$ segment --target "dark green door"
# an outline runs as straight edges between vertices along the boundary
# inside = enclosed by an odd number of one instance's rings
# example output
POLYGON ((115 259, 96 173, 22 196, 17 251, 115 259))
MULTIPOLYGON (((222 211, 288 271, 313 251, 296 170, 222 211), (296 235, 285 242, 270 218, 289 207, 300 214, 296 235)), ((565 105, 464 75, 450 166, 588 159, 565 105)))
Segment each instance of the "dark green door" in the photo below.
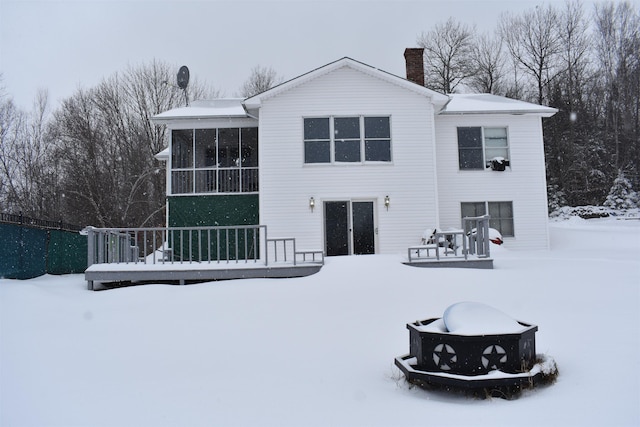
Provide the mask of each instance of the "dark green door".
POLYGON ((373 207, 373 202, 367 201, 362 202, 340 201, 324 202, 325 238, 325 251, 327 256, 358 254, 375 254, 375 223, 373 207))

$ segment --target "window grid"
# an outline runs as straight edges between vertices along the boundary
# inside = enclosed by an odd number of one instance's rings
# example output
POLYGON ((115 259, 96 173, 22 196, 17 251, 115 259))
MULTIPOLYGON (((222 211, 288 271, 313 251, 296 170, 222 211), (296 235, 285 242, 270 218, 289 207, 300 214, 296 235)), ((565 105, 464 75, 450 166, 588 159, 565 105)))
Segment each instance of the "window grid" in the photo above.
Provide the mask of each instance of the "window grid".
POLYGON ((510 201, 500 201, 498 202, 461 202, 461 219, 468 217, 480 216, 484 215, 488 212, 490 216, 489 226, 499 231, 503 237, 515 237, 514 224, 513 203, 510 201))
POLYGON ((328 117, 312 117, 303 119, 304 127, 304 164, 330 164, 369 163, 391 162, 391 129, 389 116, 330 116, 328 117), (358 126, 352 129, 358 129, 358 135, 348 134, 342 139, 339 131, 342 127, 335 124, 358 119, 358 126), (375 135, 369 139, 368 130, 375 127, 374 120, 378 119, 380 123, 387 124, 382 126, 383 130, 377 129, 371 130, 375 135), (321 131, 320 127, 328 129, 328 133, 321 131), (371 123, 367 127, 367 121, 371 123), (357 142, 358 148, 354 147, 357 142))
POLYGON ((459 162, 459 170, 480 170, 489 168, 491 164, 491 160, 498 157, 509 160, 509 144, 508 131, 507 127, 457 127, 459 162))
POLYGON ((171 194, 228 193, 241 193, 258 192, 257 128, 216 128, 206 129, 172 130, 171 194), (207 133, 214 140, 203 141, 197 137, 206 138, 207 133), (221 134, 228 136, 221 144, 220 140, 221 134))

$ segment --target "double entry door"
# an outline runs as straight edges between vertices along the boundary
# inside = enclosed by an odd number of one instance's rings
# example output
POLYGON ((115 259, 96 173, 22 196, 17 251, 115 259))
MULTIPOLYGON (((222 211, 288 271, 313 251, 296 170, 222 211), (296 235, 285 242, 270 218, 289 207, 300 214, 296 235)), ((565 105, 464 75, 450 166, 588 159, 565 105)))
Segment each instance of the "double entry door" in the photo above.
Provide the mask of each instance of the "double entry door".
POLYGON ((359 254, 373 254, 377 251, 375 245, 376 239, 376 231, 374 209, 374 201, 356 201, 347 200, 343 201, 324 201, 325 254, 329 256, 359 254))

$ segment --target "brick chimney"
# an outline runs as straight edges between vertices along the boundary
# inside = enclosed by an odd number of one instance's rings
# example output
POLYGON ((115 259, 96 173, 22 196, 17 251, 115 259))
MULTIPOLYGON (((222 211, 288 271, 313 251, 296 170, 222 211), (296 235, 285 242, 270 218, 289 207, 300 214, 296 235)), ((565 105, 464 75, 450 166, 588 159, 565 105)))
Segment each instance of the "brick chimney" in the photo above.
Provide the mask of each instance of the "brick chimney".
POLYGON ((406 65, 406 79, 425 87, 424 60, 424 48, 406 48, 404 54, 406 65))

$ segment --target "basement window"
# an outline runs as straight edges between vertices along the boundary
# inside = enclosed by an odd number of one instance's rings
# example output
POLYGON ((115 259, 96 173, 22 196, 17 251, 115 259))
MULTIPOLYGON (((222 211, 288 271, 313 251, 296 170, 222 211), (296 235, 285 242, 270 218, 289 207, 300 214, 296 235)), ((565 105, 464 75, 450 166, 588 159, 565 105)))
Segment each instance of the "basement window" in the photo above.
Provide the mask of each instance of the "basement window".
POLYGON ((510 201, 501 201, 497 202, 461 202, 461 218, 482 216, 488 213, 490 217, 490 221, 489 226, 499 231, 505 237, 514 237, 514 224, 513 203, 510 201))

